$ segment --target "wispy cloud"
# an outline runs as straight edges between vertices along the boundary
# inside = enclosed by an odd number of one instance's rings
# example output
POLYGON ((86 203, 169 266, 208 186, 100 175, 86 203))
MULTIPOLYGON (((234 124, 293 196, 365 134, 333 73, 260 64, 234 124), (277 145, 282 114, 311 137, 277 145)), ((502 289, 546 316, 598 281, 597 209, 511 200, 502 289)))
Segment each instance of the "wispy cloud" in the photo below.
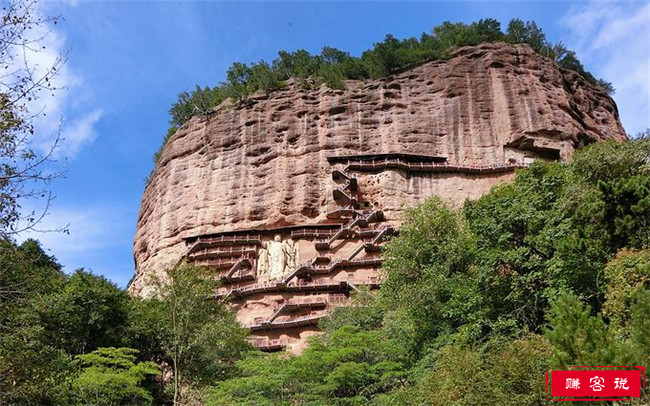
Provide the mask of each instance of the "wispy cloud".
POLYGON ((633 135, 650 127, 650 2, 630 2, 590 1, 570 8, 560 23, 572 34, 567 44, 570 48, 575 49, 587 68, 594 72, 596 76, 612 82, 616 90, 615 99, 619 107, 623 124, 628 132, 633 135))
POLYGON ((19 243, 29 238, 38 239, 42 246, 62 264, 67 273, 79 268, 85 268, 104 275, 110 278, 123 287, 132 274, 133 266, 130 253, 131 247, 124 241, 130 241, 133 233, 133 222, 132 213, 124 206, 91 205, 75 206, 55 205, 37 226, 39 230, 54 230, 68 228, 66 233, 57 231, 47 232, 29 231, 21 233, 17 239, 19 243))
POLYGON ((79 207, 58 207, 54 206, 37 226, 38 230, 55 230, 67 228, 68 232, 47 232, 29 231, 21 234, 20 239, 34 238, 40 240, 43 245, 58 255, 62 255, 85 252, 123 245, 123 240, 119 238, 130 231, 130 222, 125 213, 125 209, 120 207, 97 206, 79 207))
POLYGON ((62 151, 64 150, 66 156, 75 156, 83 146, 92 142, 97 136, 97 134, 94 129, 94 125, 99 121, 103 114, 102 110, 95 110, 65 125, 62 132, 62 142, 65 147, 62 151))
MULTIPOLYGON (((93 130, 93 126, 101 117, 101 110, 86 106, 85 110, 73 105, 75 100, 83 96, 86 91, 83 86, 83 77, 67 63, 63 63, 49 79, 49 85, 56 91, 41 91, 35 99, 27 103, 30 113, 37 114, 34 120, 35 134, 31 141, 32 147, 41 152, 48 152, 57 137, 63 138, 56 156, 72 159, 80 152, 83 146, 89 144, 97 135, 93 130)), ((36 41, 31 47, 18 47, 14 49, 16 65, 12 69, 19 70, 27 68, 31 70, 33 77, 40 78, 48 75, 48 71, 67 55, 69 47, 65 36, 58 26, 51 23, 35 24, 26 34, 28 39, 36 41)), ((33 18, 56 16, 56 11, 52 4, 37 3, 33 12, 33 18)))

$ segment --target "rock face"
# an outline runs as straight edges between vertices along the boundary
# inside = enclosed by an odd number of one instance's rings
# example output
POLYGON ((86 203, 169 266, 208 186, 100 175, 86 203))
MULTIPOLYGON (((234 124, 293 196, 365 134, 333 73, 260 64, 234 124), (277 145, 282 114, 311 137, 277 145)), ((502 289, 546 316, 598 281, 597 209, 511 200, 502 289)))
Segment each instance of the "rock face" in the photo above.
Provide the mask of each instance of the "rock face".
POLYGON ((305 337, 317 331, 316 322, 332 305, 344 305, 348 294, 360 283, 376 286, 380 261, 376 251, 383 238, 399 225, 401 210, 436 194, 456 204, 481 196, 495 184, 512 179, 514 168, 536 160, 569 160, 575 149, 597 140, 626 140, 613 99, 572 71, 562 70, 527 46, 496 43, 458 49, 450 60, 427 63, 383 80, 346 82, 346 90, 304 90, 295 83, 268 96, 256 96, 249 108, 223 109, 208 116, 191 118, 168 142, 144 191, 134 243, 136 275, 128 290, 135 295, 148 295, 147 275, 160 273, 183 258, 213 267, 226 283, 219 296, 232 298, 240 321, 253 327, 260 348, 275 349, 285 346, 299 352, 305 337), (298 287, 322 285, 328 289, 298 287))

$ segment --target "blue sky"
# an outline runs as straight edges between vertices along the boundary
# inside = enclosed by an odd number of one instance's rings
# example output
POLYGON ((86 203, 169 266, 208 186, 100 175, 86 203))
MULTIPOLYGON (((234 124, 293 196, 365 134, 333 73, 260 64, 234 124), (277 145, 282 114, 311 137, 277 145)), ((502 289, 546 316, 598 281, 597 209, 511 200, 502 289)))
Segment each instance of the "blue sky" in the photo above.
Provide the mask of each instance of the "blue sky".
MULTIPOLYGON (((561 41, 576 51, 589 71, 613 83, 617 90, 615 95, 626 131, 633 134, 650 127, 650 2, 558 1, 535 2, 529 1, 358 2, 184 1, 137 2, 131 1, 45 1, 39 5, 41 13, 61 15, 65 20, 51 29, 45 40, 46 50, 33 57, 33 62, 45 67, 58 53, 68 51, 67 62, 56 81, 66 89, 39 101, 49 116, 39 121, 36 145, 48 145, 59 116, 64 118, 63 134, 65 141, 57 156, 66 166, 66 176, 51 185, 57 198, 40 228, 52 229, 67 225, 70 233, 39 233, 27 235, 38 239, 70 271, 82 267, 106 276, 123 287, 133 275, 132 242, 145 178, 153 168, 152 156, 159 146, 168 126, 168 110, 179 92, 192 89, 195 84, 213 85, 224 79, 226 70, 233 61, 249 62, 274 59, 278 50, 306 49, 317 53, 323 45, 336 47, 357 55, 390 32, 398 38, 416 36, 447 20, 469 22, 482 18, 497 18, 504 25, 513 17, 537 21, 552 42, 561 41)), ((35 202, 26 202, 25 207, 34 207, 35 202)))

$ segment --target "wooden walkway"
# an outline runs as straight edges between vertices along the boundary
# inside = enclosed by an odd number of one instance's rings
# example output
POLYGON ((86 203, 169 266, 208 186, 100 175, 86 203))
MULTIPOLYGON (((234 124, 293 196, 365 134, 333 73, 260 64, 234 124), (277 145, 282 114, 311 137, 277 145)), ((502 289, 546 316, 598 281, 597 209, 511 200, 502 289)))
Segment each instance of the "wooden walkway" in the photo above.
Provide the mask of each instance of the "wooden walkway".
POLYGON ((478 174, 503 173, 526 167, 525 165, 519 164, 470 165, 429 162, 409 162, 403 159, 397 158, 388 158, 381 160, 372 160, 368 161, 362 160, 348 162, 345 171, 374 172, 389 169, 398 169, 415 172, 461 173, 478 174))
POLYGON ((271 282, 267 283, 250 285, 242 287, 234 287, 227 291, 215 294, 214 298, 219 300, 234 299, 240 299, 263 293, 297 293, 320 292, 348 292, 355 289, 356 286, 365 285, 375 288, 379 286, 375 279, 371 278, 367 280, 353 281, 336 281, 328 280, 324 281, 306 282, 295 284, 286 284, 283 282, 271 282))

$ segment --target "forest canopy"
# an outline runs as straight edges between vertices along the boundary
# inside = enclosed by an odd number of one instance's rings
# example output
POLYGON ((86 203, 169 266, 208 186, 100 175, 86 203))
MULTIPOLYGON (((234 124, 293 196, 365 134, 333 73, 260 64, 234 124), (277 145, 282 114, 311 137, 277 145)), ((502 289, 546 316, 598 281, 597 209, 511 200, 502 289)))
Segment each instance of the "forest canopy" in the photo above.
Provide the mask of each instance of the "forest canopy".
MULTIPOLYGON (((388 34, 382 42, 375 43, 372 48, 364 51, 359 58, 341 50, 325 46, 320 54, 314 55, 305 50, 279 51, 276 59, 269 63, 263 60, 249 65, 238 62, 233 63, 227 71, 225 81, 213 87, 196 85, 195 90, 180 93, 177 100, 170 109, 170 127, 163 143, 181 126, 194 116, 210 114, 217 105, 229 98, 239 105, 248 103, 250 95, 260 91, 267 94, 284 87, 287 80, 293 78, 306 88, 324 85, 336 89, 344 89, 344 80, 354 79, 358 80, 382 78, 430 61, 448 59, 455 48, 489 42, 526 43, 538 53, 555 61, 560 67, 576 71, 588 81, 610 93, 614 91, 611 83, 597 79, 584 68, 574 52, 566 48, 561 42, 554 44, 548 41, 541 28, 533 21, 511 20, 504 32, 501 27, 501 23, 495 19, 482 19, 469 24, 445 22, 417 38, 413 37, 400 40, 388 34)), ((153 156, 156 163, 162 148, 153 156)))
MULTIPOLYGON (((545 393, 545 372, 566 365, 647 365, 650 360, 650 222, 650 139, 643 136, 629 143, 599 142, 580 151, 571 163, 538 163, 517 172, 515 182, 494 186, 489 193, 456 209, 437 196, 407 210, 398 234, 382 247, 384 280, 378 293, 359 292, 352 306, 337 308, 319 325, 326 333, 311 339, 310 345, 301 356, 249 356, 237 363, 238 375, 217 383, 208 391, 207 404, 304 405, 553 405, 545 393)), ((647 396, 636 400, 631 404, 647 404, 647 396)))

